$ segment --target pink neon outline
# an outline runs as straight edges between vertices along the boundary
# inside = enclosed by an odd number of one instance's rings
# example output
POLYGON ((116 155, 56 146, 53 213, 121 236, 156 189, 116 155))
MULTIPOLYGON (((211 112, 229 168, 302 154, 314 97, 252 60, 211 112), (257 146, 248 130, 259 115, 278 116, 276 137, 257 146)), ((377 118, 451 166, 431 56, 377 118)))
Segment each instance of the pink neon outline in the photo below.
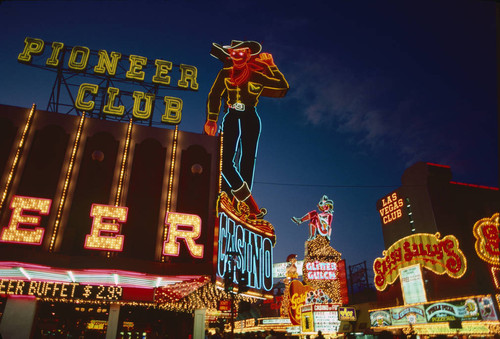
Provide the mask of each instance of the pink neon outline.
MULTIPOLYGON (((166 254, 164 251, 166 243, 168 243, 168 240, 167 240, 163 242, 162 251, 162 255, 167 256, 171 256, 178 257, 180 253, 180 242, 177 241, 178 238, 183 239, 189 251, 192 258, 198 259, 202 259, 204 256, 204 251, 205 247, 204 244, 198 244, 203 246, 201 257, 194 256, 191 250, 191 249, 187 243, 186 238, 180 237, 175 237, 174 242, 179 245, 177 248, 177 254, 174 255, 170 254, 166 254)), ((170 226, 170 223, 167 222, 169 213, 172 213, 180 215, 195 216, 199 219, 200 223, 200 234, 195 238, 190 238, 194 240, 195 240, 199 238, 201 236, 202 226, 202 222, 201 217, 195 214, 182 213, 174 212, 167 212, 165 218, 165 224, 170 226)), ((178 224, 177 226, 180 226, 179 225, 188 227, 192 227, 194 229, 193 225, 178 224)), ((170 239, 170 227, 167 235, 167 239, 170 239)), ((177 227, 175 228, 178 229, 177 227)))
POLYGON ((432 166, 446 168, 450 168, 450 166, 446 165, 437 164, 428 162, 425 164, 432 166))
POLYGON ((450 181, 450 184, 454 184, 459 185, 472 187, 477 188, 487 189, 494 190, 498 191, 500 189, 496 187, 491 187, 482 185, 470 184, 466 183, 462 183, 458 182, 450 181))
POLYGON ((46 198, 31 197, 27 196, 14 195, 11 200, 9 207, 13 212, 14 208, 12 206, 13 200, 18 197, 21 198, 40 200, 50 200, 47 213, 43 213, 42 211, 34 209, 27 209, 21 208, 21 211, 18 216, 27 217, 25 216, 34 217, 37 219, 37 223, 17 223, 16 230, 24 230, 33 232, 39 229, 43 230, 39 243, 34 242, 12 241, 7 241, 2 239, 5 229, 10 227, 11 222, 13 215, 12 211, 10 216, 8 225, 4 227, 0 233, 0 242, 9 243, 21 244, 36 245, 41 245, 43 241, 45 233, 45 227, 36 227, 37 225, 39 226, 41 221, 41 216, 50 214, 50 212, 52 203, 52 199, 46 198), (28 211, 37 212, 40 216, 32 215, 23 215, 23 211, 28 211), (30 225, 35 226, 34 230, 25 228, 19 228, 20 225, 30 225))
POLYGON ((125 240, 124 241, 125 236, 119 233, 121 230, 121 223, 125 223, 128 218, 128 207, 122 206, 118 206, 99 204, 94 203, 91 207, 90 212, 90 216, 92 220, 92 225, 90 233, 86 235, 84 243, 84 249, 94 250, 107 251, 122 252, 125 240), (94 222, 95 216, 91 215, 95 206, 114 207, 126 210, 125 220, 122 220, 117 217, 101 217, 99 223, 102 224, 117 225, 119 229, 118 231, 104 230, 99 230, 98 237, 107 238, 124 238, 120 249, 107 249, 90 247, 86 245, 87 239, 92 236, 94 229, 94 222), (107 219, 117 219, 119 223, 105 223, 102 221, 107 219), (101 231, 106 231, 104 232, 119 234, 115 236, 107 236, 101 235, 101 231))

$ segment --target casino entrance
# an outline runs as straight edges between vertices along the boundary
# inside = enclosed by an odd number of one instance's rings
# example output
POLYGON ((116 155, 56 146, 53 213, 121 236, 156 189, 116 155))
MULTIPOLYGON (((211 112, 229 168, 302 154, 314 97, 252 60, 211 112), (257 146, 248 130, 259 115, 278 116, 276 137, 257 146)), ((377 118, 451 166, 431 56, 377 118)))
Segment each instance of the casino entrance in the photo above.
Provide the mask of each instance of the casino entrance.
MULTIPOLYGON (((37 309, 34 321, 32 338, 106 338, 107 327, 111 305, 88 304, 61 302, 52 302, 42 301, 37 303, 37 309)), ((193 314, 162 310, 153 306, 121 305, 119 311, 118 326, 116 338, 124 339, 153 338, 187 338, 192 331, 193 325, 193 314)))

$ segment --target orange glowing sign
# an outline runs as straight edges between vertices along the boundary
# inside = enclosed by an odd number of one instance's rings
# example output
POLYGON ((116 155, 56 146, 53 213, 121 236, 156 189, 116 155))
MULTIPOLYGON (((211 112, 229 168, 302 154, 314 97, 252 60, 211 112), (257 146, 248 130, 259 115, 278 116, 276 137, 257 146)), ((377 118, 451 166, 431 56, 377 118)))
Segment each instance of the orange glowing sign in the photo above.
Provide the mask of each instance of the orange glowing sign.
POLYGON ((459 243, 455 236, 449 235, 440 240, 440 233, 432 234, 421 233, 409 236, 399 240, 383 252, 384 257, 375 259, 373 266, 375 277, 374 276, 375 287, 380 291, 384 290, 388 285, 394 283, 399 275, 399 269, 407 267, 415 264, 419 264, 423 267, 437 274, 446 274, 453 278, 459 278, 464 275, 467 267, 466 259, 463 253, 459 248, 459 243))
MULTIPOLYGON (((4 242, 35 245, 42 245, 45 229, 41 222, 41 216, 49 214, 52 200, 32 197, 13 196, 10 206, 12 211, 9 224, 0 231, 0 242, 4 242)), ((127 224, 128 208, 119 206, 92 204, 90 214, 92 221, 90 233, 85 236, 84 248, 91 250, 116 251, 122 251, 126 237, 121 234, 122 224, 127 224)), ((184 241, 191 257, 203 259, 204 253, 204 245, 196 242, 202 231, 202 222, 199 215, 168 212, 165 219, 168 232, 167 240, 163 244, 163 256, 179 256, 180 250, 180 241, 184 241)))
POLYGON ((51 200, 49 199, 36 198, 19 196, 14 196, 11 201, 10 208, 12 212, 8 226, 4 228, 0 234, 0 241, 4 242, 23 243, 35 245, 41 245, 45 229, 40 226, 41 217, 24 213, 27 212, 36 213, 40 215, 46 215, 50 212, 51 200), (32 226, 32 228, 19 227, 22 225, 32 226))
POLYGON ((303 285, 300 281, 294 280, 290 283, 289 294, 289 299, 290 301, 288 307, 288 312, 290 320, 293 325, 300 325, 301 319, 301 307, 305 304, 307 297, 308 291, 315 291, 312 287, 307 285, 303 285))
POLYGON ((499 213, 495 213, 491 218, 484 218, 477 221, 473 228, 473 233, 476 239, 475 248, 478 255, 482 260, 494 266, 500 266, 500 236, 499 217, 499 213))
POLYGON ((397 193, 395 192, 390 195, 382 199, 382 208, 378 209, 380 214, 384 225, 396 220, 402 217, 402 208, 404 204, 403 199, 398 197, 397 193))

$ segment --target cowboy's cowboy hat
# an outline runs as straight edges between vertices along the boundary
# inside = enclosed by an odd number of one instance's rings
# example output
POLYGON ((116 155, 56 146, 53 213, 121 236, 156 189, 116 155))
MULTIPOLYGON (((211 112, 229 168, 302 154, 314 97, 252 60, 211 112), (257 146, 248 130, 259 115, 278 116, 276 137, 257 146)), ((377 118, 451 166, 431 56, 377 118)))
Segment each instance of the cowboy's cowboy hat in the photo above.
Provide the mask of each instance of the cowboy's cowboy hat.
POLYGON ((210 54, 214 57, 225 63, 225 62, 229 61, 229 49, 249 48, 252 56, 254 56, 260 53, 262 49, 261 44, 255 41, 246 41, 232 40, 231 45, 229 46, 223 46, 216 43, 212 43, 212 48, 210 54))

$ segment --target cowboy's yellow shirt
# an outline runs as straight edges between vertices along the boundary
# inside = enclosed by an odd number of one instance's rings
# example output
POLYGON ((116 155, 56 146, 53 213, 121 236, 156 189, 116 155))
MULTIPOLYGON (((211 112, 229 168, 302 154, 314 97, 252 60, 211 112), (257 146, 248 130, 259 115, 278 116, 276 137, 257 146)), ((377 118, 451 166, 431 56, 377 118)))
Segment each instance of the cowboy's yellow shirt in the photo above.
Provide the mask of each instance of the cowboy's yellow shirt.
POLYGON ((271 97, 283 97, 289 89, 289 85, 283 75, 276 66, 269 66, 272 76, 268 76, 260 72, 254 71, 250 76, 248 81, 238 86, 232 85, 230 79, 231 67, 223 68, 219 73, 209 93, 207 103, 207 120, 213 121, 217 121, 220 110, 222 96, 227 92, 227 105, 233 105, 236 103, 242 103, 247 107, 256 107, 260 95, 271 97))

